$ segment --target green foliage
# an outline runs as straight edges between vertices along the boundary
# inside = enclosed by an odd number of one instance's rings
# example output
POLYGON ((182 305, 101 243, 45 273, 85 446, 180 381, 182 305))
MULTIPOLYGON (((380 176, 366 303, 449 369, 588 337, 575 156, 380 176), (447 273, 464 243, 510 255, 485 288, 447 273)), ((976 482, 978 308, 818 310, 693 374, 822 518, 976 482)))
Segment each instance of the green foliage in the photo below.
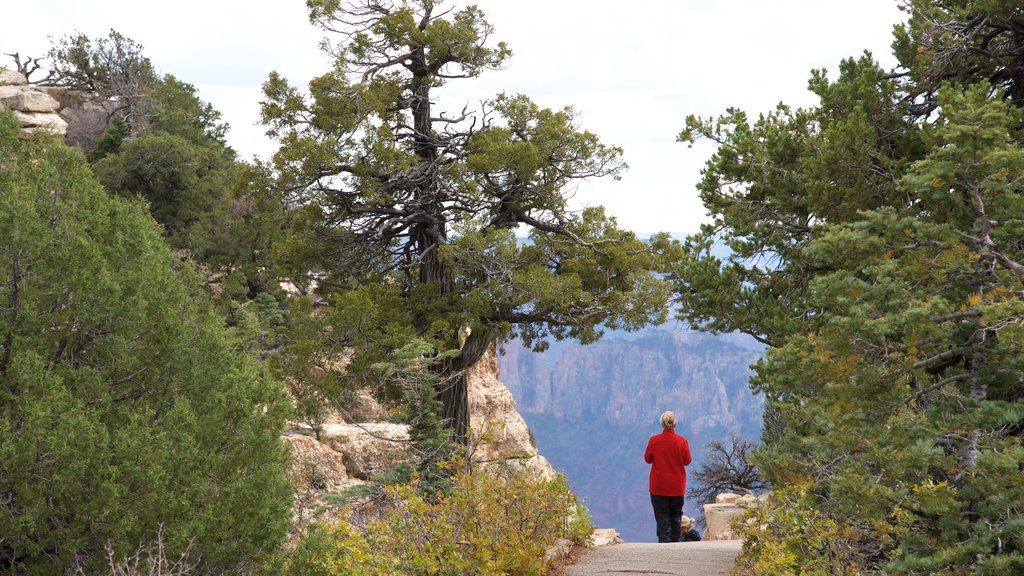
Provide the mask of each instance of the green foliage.
POLYGON ((144 56, 142 46, 112 29, 107 37, 92 39, 79 32, 54 42, 48 54, 51 69, 48 76, 40 83, 83 91, 101 100, 106 119, 123 122, 128 134, 133 136, 148 130, 154 104, 151 91, 158 81, 158 76, 150 60, 144 56))
POLYGON ((342 368, 339 357, 333 355, 333 351, 325 347, 320 335, 324 327, 322 316, 315 315, 311 299, 304 297, 289 299, 287 319, 283 336, 283 344, 270 358, 270 364, 276 375, 285 382, 295 404, 297 417, 312 428, 316 437, 319 438, 330 409, 341 403, 342 395, 342 368))
POLYGON ((1012 185, 1024 171, 1024 156, 1005 127, 1019 124, 1019 112, 986 98, 983 88, 962 93, 943 92, 944 117, 934 130, 935 148, 901 180, 901 190, 928 206, 927 212, 904 216, 889 208, 862 213, 860 222, 827 228, 805 251, 811 263, 823 272, 811 282, 809 303, 818 313, 816 331, 790 337, 759 366, 755 384, 781 405, 785 431, 758 459, 776 486, 803 485, 820 500, 803 500, 816 514, 850 532, 850 540, 829 566, 849 563, 910 574, 953 573, 1012 573, 1024 558, 1015 547, 995 544, 1016 524, 1015 513, 1024 489, 1019 473, 1020 425, 1024 417, 1018 377, 1024 334, 1019 328, 1024 305, 1019 296, 1024 276, 1016 267, 1024 258, 1019 245, 1021 192, 1012 185), (975 487, 982 478, 995 480, 986 493, 975 487), (1014 461, 1018 474, 998 472, 1014 461), (1000 504, 988 505, 998 492, 1000 504))
POLYGON ((880 531, 875 533, 860 533, 836 519, 818 511, 820 500, 818 496, 809 491, 807 485, 787 485, 775 490, 769 503, 754 510, 740 528, 744 538, 743 551, 737 562, 738 574, 825 576, 873 573, 859 554, 871 538, 891 543, 892 537, 880 531))
MULTIPOLYGON (((859 222, 827 227, 804 251, 809 263, 822 272, 810 282, 808 303, 817 313, 815 331, 789 336, 758 368, 754 384, 780 405, 785 431, 757 460, 776 486, 802 486, 819 500, 800 499, 827 526, 841 526, 845 540, 822 568, 850 565, 909 574, 954 573, 1012 574, 1024 559, 1018 548, 997 543, 1014 530, 1024 479, 1019 473, 1020 424, 1024 419, 1024 405, 1019 384, 1024 333, 1019 328, 1024 306, 1019 295, 1024 283, 1024 253, 1018 245, 1022 194, 1015 184, 1024 173, 1024 154, 1006 127, 1020 125, 1019 111, 987 98, 983 87, 961 94, 946 90, 940 95, 944 116, 932 129, 935 147, 901 179, 900 190, 929 208, 903 215, 891 207, 861 213, 859 222), (1007 477, 1007 465, 1018 471, 1007 477)), ((757 552, 755 565, 770 558, 757 552)), ((790 543, 799 536, 790 533, 782 538, 790 543)))
POLYGON ((562 478, 543 480, 506 468, 492 468, 485 471, 459 473, 454 477, 450 494, 430 498, 418 485, 418 480, 386 489, 387 505, 373 518, 343 517, 337 522, 309 529, 289 556, 284 572, 290 575, 325 574, 366 575, 409 574, 475 575, 479 574, 542 575, 546 573, 544 551, 560 538, 567 538, 578 544, 585 544, 593 528, 585 511, 562 478))
MULTIPOLYGON (((128 197, 141 197, 149 204, 152 215, 164 227, 164 234, 173 247, 187 250, 191 257, 204 264, 211 275, 220 279, 218 293, 226 310, 232 307, 226 301, 234 300, 243 302, 260 294, 278 291, 277 282, 270 270, 271 245, 280 235, 285 216, 282 205, 271 197, 264 197, 251 193, 248 179, 254 171, 235 162, 231 150, 214 140, 193 141, 186 137, 162 131, 145 133, 122 143, 94 163, 93 168, 99 180, 110 193, 128 197)), ((200 126, 192 126, 195 132, 190 137, 199 137, 200 126)), ((115 130, 107 130, 112 140, 118 136, 115 130)))
POLYGON ((112 30, 109 38, 92 40, 81 34, 60 40, 50 52, 53 70, 46 81, 88 91, 101 98, 112 113, 107 126, 88 156, 105 187, 114 194, 145 197, 173 247, 188 250, 191 257, 203 263, 211 275, 225 280, 217 291, 222 309, 229 312, 232 300, 243 302, 261 292, 275 292, 276 282, 270 268, 271 245, 280 236, 285 217, 279 195, 253 193, 262 188, 259 169, 236 162, 235 152, 224 143, 228 125, 221 123, 221 113, 199 98, 195 87, 169 74, 158 76, 138 44, 112 30))
POLYGON ((199 99, 194 86, 181 81, 172 75, 166 74, 152 87, 152 94, 154 109, 151 115, 152 131, 163 132, 181 137, 195 144, 207 145, 220 150, 228 159, 233 159, 235 153, 225 145, 225 136, 228 126, 219 122, 223 115, 209 104, 199 99))
POLYGON ((989 85, 993 96, 1006 99, 1018 107, 1024 104, 1024 72, 1017 59, 1018 48, 1024 41, 1019 10, 1013 3, 996 0, 960 0, 938 3, 925 0, 913 0, 907 3, 908 21, 895 29, 894 53, 913 80, 913 92, 923 114, 935 110, 938 88, 945 82, 965 87, 975 84, 989 85))
POLYGON ((1018 76, 998 56, 1013 36, 1013 15, 991 1, 943 3, 909 2, 912 18, 897 34, 896 46, 905 70, 887 76, 866 59, 844 62, 835 83, 816 72, 809 87, 822 98, 819 107, 790 113, 785 107, 750 126, 741 112, 731 111, 716 123, 692 119, 681 138, 707 137, 721 144, 701 183, 701 192, 717 220, 688 242, 689 254, 676 271, 683 317, 712 330, 745 330, 771 345, 752 382, 772 406, 773 425, 754 461, 776 488, 775 504, 760 513, 741 562, 749 574, 1011 574, 1020 572, 1024 557, 1017 533, 1024 493, 1024 475, 1020 475, 1024 401, 1021 387, 1024 295, 1024 156, 1018 76), (718 239, 734 250, 724 262, 709 256, 718 239))
POLYGON ((90 163, 94 163, 108 155, 116 153, 119 151, 122 144, 128 135, 128 128, 126 123, 122 119, 114 118, 108 124, 104 132, 97 141, 95 146, 92 150, 88 152, 87 157, 90 163))
POLYGON ((18 122, 7 112, 0 117, 0 333, 0 491, 6 504, 0 508, 0 572, 14 574, 54 574, 79 563, 92 573, 105 564, 104 547, 109 544, 119 559, 146 542, 156 542, 161 525, 168 555, 175 558, 190 546, 206 572, 226 573, 259 564, 280 543, 289 517, 290 491, 284 472, 286 455, 279 438, 289 407, 280 384, 240 351, 209 304, 195 272, 173 258, 144 205, 105 195, 79 152, 47 138, 18 139, 18 122))
MULTIPOLYGON (((120 123, 127 133, 134 136, 144 132, 164 132, 182 137, 195 144, 214 144, 222 148, 231 159, 234 153, 223 142, 228 126, 220 123, 221 114, 198 98, 195 87, 169 75, 159 76, 148 58, 143 55, 143 46, 112 29, 106 38, 91 39, 83 33, 77 33, 54 42, 48 55, 51 62, 49 76, 40 82, 88 92, 103 99, 113 107, 112 122, 120 123)), ((90 160, 98 159, 105 154, 90 151, 90 160)))
POLYGON ((620 149, 602 144, 596 136, 579 128, 572 108, 545 110, 523 96, 499 95, 477 115, 467 110, 456 116, 431 112, 436 93, 455 79, 470 78, 504 63, 511 54, 505 44, 488 42, 493 29, 476 6, 443 11, 434 0, 387 2, 374 0, 358 6, 329 0, 309 2, 311 20, 330 32, 341 32, 342 43, 325 46, 336 59, 333 69, 309 82, 308 96, 275 73, 264 84, 263 120, 282 145, 267 170, 275 188, 291 190, 296 209, 287 240, 274 247, 278 264, 299 275, 316 274, 322 281, 320 290, 343 314, 382 313, 389 321, 376 325, 353 318, 361 330, 333 342, 356 349, 349 369, 354 375, 385 360, 414 336, 430 344, 443 415, 463 442, 468 424, 464 373, 495 340, 519 335, 540 349, 549 337, 595 341, 602 326, 632 328, 665 319, 670 289, 655 273, 665 271, 664 254, 674 249, 666 236, 649 245, 622 229, 600 209, 570 212, 564 190, 581 179, 619 175, 625 168, 620 149), (521 226, 531 231, 530 244, 519 246, 514 235, 521 226))
POLYGON ((233 164, 215 149, 194 144, 182 137, 164 133, 147 133, 122 144, 118 153, 105 156, 93 166, 97 177, 109 192, 127 197, 140 196, 149 203, 152 215, 163 227, 173 245, 192 248, 201 254, 205 248, 202 236, 203 228, 211 228, 218 217, 224 218, 227 207, 227 194, 232 184, 235 173, 233 164))
POLYGON ((142 53, 143 46, 112 29, 106 38, 91 39, 81 32, 65 37, 54 43, 48 54, 51 61, 51 71, 46 82, 74 89, 95 92, 105 97, 123 97, 138 96, 138 87, 148 85, 157 79, 151 62, 142 53))
POLYGON ((434 358, 433 346, 424 341, 415 339, 394 352, 390 361, 377 364, 375 370, 382 373, 382 379, 389 382, 397 382, 403 388, 404 406, 396 419, 409 425, 411 461, 411 467, 418 475, 418 487, 428 498, 436 494, 447 494, 451 487, 451 468, 446 465, 460 449, 452 441, 449 429, 440 416, 441 402, 436 398, 434 390, 438 385, 439 377, 428 369, 434 358))
POLYGON ((828 224, 838 224, 859 218, 859 212, 904 201, 895 184, 910 162, 921 156, 921 131, 905 118, 897 86, 868 56, 842 62, 837 80, 831 83, 822 71, 816 71, 808 87, 821 98, 821 106, 793 111, 784 104, 751 124, 744 112, 732 109, 716 121, 689 117, 679 140, 709 139, 719 145, 698 187, 702 201, 716 219, 687 241, 688 256, 680 261, 674 274, 680 301, 679 318, 714 332, 743 331, 772 346, 789 334, 810 329, 816 318, 806 301, 809 280, 816 271, 803 257, 803 248, 828 224), (720 244, 731 250, 724 263, 711 253, 720 244))

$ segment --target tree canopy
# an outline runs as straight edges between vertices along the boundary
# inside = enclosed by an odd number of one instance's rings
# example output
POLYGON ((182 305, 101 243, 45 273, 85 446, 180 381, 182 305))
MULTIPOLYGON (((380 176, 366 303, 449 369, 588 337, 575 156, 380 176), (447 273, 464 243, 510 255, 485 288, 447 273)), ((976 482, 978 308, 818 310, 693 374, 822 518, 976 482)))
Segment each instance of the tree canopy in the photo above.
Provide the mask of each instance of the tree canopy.
MULTIPOLYGON (((200 98, 195 87, 170 74, 160 74, 137 42, 111 29, 107 37, 92 39, 80 32, 55 41, 49 53, 50 71, 35 83, 65 87, 74 97, 65 99, 73 118, 67 140, 84 150, 105 190, 120 196, 145 199, 173 248, 182 249, 209 269, 211 277, 219 278, 219 298, 226 309, 237 309, 238 303, 278 289, 270 267, 271 244, 280 236, 285 214, 280 198, 251 193, 259 187, 249 182, 260 177, 236 156, 235 151, 225 143, 228 126, 221 121, 222 114, 200 98)), ((37 58, 30 65, 41 67, 37 58)))
POLYGON ((105 546, 119 558, 161 537, 169 557, 186 552, 208 573, 227 573, 260 562, 277 549, 288 523, 291 492, 284 473, 286 454, 278 438, 289 411, 282 386, 241 350, 210 305, 199 278, 190 267, 174 259, 145 205, 105 194, 81 153, 48 136, 19 140, 19 122, 6 110, 0 117, 0 339, 0 572, 14 574, 54 574, 79 566, 91 574, 106 565, 105 546))
POLYGON ((808 86, 820 99, 819 106, 795 111, 783 105, 752 123, 737 109, 717 119, 690 118, 680 139, 708 138, 719 144, 698 188, 715 221, 687 241, 688 254, 675 272, 681 317, 710 330, 748 332, 771 346, 752 383, 764 395, 783 426, 766 435, 766 447, 754 460, 775 487, 774 503, 758 515, 764 531, 755 531, 741 563, 752 574, 900 573, 905 574, 1016 574, 1024 568, 1019 511, 1024 498, 1022 474, 1024 290, 1024 159, 1018 61, 1021 12, 999 3, 966 0, 952 3, 908 2, 909 21, 895 32, 899 68, 886 73, 868 55, 842 62, 835 80, 816 70, 808 86), (725 260, 713 257, 709 249, 721 241, 732 249, 725 260))
POLYGON ((279 188, 288 190, 298 208, 290 238, 277 255, 295 277, 313 277, 348 323, 332 323, 331 341, 357 350, 346 378, 359 378, 361 369, 413 337, 431 342, 439 359, 432 368, 442 375, 437 388, 444 416, 464 440, 468 418, 464 373, 494 341, 516 335, 541 348, 548 337, 594 341, 604 326, 633 328, 665 319, 668 285, 651 273, 662 268, 661 257, 671 244, 664 235, 645 242, 623 230, 599 208, 571 211, 565 189, 581 179, 618 175, 625 168, 620 151, 578 127, 573 109, 545 110, 522 95, 499 94, 477 110, 437 110, 438 95, 449 82, 468 79, 501 66, 512 54, 505 44, 490 41, 494 30, 477 7, 443 10, 437 0, 339 2, 311 0, 310 20, 337 38, 324 46, 335 59, 334 69, 310 81, 308 96, 275 73, 266 81, 262 117, 282 145, 270 165, 279 188))

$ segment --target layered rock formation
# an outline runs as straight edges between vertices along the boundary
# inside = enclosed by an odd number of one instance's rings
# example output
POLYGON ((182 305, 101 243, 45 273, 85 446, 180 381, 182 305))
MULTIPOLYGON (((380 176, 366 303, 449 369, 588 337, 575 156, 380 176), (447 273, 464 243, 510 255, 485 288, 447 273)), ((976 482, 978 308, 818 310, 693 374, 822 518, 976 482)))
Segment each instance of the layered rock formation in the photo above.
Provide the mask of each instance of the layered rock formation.
POLYGON ((752 397, 746 384, 750 365, 760 357, 760 350, 752 343, 740 343, 738 338, 683 331, 648 330, 631 337, 613 335, 587 346, 560 342, 544 354, 536 354, 513 343, 507 345, 500 361, 503 378, 523 414, 544 414, 560 421, 574 421, 597 418, 616 428, 655 423, 662 410, 673 409, 689 431, 700 438, 722 428, 759 433, 761 403, 752 397))
POLYGON ((13 110, 22 127, 22 136, 26 137, 39 130, 45 130, 64 136, 68 128, 68 124, 58 113, 61 104, 45 89, 28 85, 26 77, 21 73, 4 68, 0 68, 0 105, 13 110))
MULTIPOLYGON (((377 475, 384 473, 404 458, 409 441, 408 425, 383 422, 384 414, 378 409, 376 414, 365 406, 357 412, 369 417, 367 422, 347 422, 337 414, 324 427, 318 440, 307 426, 295 425, 283 438, 291 447, 292 479, 297 488, 300 508, 313 508, 325 494, 367 484, 377 475)), ((498 363, 492 351, 471 369, 468 377, 471 424, 471 461, 484 466, 500 462, 519 466, 540 477, 549 478, 556 474, 547 460, 538 453, 530 431, 517 409, 512 395, 498 379, 498 363)))

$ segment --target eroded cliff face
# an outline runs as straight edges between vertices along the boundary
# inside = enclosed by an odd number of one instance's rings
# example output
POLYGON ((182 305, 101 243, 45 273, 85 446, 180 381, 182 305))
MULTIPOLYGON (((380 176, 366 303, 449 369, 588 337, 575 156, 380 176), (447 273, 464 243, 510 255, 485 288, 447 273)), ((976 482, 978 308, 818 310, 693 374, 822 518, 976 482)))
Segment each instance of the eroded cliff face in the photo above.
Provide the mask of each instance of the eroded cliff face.
MULTIPOLYGON (((727 440, 731 431, 756 440, 760 435, 762 400, 749 390, 750 367, 760 357, 761 348, 751 341, 732 336, 717 336, 693 332, 650 329, 635 335, 611 335, 593 344, 557 343, 544 354, 535 354, 514 343, 505 344, 505 354, 499 358, 501 377, 517 400, 519 409, 537 438, 538 447, 559 471, 564 471, 575 492, 583 498, 599 525, 615 527, 627 541, 654 541, 654 526, 647 486, 649 468, 642 458, 649 436, 660 431, 659 416, 665 410, 674 410, 680 419, 677 431, 689 440, 694 458, 691 470, 699 468, 702 448, 710 439, 727 440)), ((696 503, 687 503, 687 516, 698 516, 696 503)))
POLYGON ((509 463, 517 465, 547 479, 554 476, 554 471, 547 459, 540 455, 532 433, 517 407, 516 401, 506 385, 499 380, 499 366, 495 352, 491 350, 471 368, 468 379, 469 385, 469 395, 472 461, 479 463, 509 463))
MULTIPOLYGON (((324 495, 369 483, 375 476, 386 472, 403 459, 409 441, 408 426, 386 422, 386 412, 370 398, 361 398, 361 408, 353 412, 362 416, 361 421, 348 421, 340 415, 332 416, 317 439, 309 428, 300 424, 294 424, 284 438, 291 448, 291 476, 297 492, 296 513, 302 518, 323 503, 324 495)), ((531 432, 517 408, 512 394, 498 378, 498 362, 492 350, 482 358, 470 371, 468 380, 471 429, 470 456, 473 463, 484 466, 499 463, 511 464, 543 478, 552 478, 555 473, 548 461, 539 454, 531 432)))

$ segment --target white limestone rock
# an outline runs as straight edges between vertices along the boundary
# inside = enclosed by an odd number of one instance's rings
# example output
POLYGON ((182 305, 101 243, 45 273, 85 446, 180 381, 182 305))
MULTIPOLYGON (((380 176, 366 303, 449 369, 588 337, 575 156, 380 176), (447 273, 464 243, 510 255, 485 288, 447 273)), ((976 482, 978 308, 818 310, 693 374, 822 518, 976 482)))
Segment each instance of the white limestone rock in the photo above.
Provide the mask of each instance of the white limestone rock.
POLYGON ((11 109, 14 113, 22 127, 21 136, 26 137, 34 132, 42 130, 55 133, 62 136, 66 135, 69 123, 56 112, 60 107, 59 102, 43 90, 28 85, 25 76, 21 73, 4 68, 0 68, 0 107, 11 109))
POLYGON ((598 547, 623 543, 619 533, 615 530, 611 528, 599 528, 594 530, 591 536, 591 542, 594 547, 598 547))
POLYGON ((730 493, 721 493, 716 496, 715 504, 734 504, 738 501, 740 497, 738 494, 730 493))
POLYGON ((9 107, 5 102, 14 98, 21 94, 25 89, 26 87, 0 84, 0 104, 9 107))
POLYGON ((572 541, 564 538, 560 538, 549 548, 545 552, 545 558, 547 562, 554 562, 562 559, 568 556, 573 547, 572 541))
POLYGON ((18 110, 14 110, 14 114, 24 128, 46 128, 58 133, 64 133, 68 126, 66 121, 57 114, 53 113, 39 113, 23 112, 18 110))
POLYGON ((59 107, 59 102, 47 93, 35 90, 20 90, 6 97, 0 92, 0 103, 12 109, 28 113, 51 113, 57 111, 59 107))
POLYGON ((387 472, 404 458, 409 444, 409 425, 389 423, 362 423, 358 424, 327 424, 321 434, 322 442, 341 455, 341 459, 349 475, 360 480, 369 481, 376 475, 387 472))
POLYGON ((468 379, 471 443, 474 447, 473 460, 477 462, 489 462, 532 458, 538 454, 527 425, 517 410, 515 401, 510 391, 498 378, 498 363, 493 349, 488 352, 469 370, 468 379))
POLYGON ((737 525, 745 520, 747 512, 760 506, 768 498, 767 494, 760 497, 752 495, 739 495, 731 493, 723 493, 716 496, 716 502, 712 504, 704 504, 704 511, 707 528, 704 534, 703 540, 737 540, 741 538, 737 530, 737 525))
POLYGON ((725 540, 737 540, 741 538, 735 531, 736 523, 742 521, 747 509, 731 504, 705 504, 704 509, 705 518, 707 527, 703 536, 704 540, 712 541, 725 540))
POLYGON ((24 74, 16 71, 1 67, 0 68, 0 85, 13 85, 20 86, 27 85, 27 79, 24 74))
POLYGON ((284 436, 284 441, 290 445, 290 476, 297 489, 308 489, 334 492, 363 482, 350 476, 345 468, 343 455, 331 449, 311 436, 293 434, 284 436))

